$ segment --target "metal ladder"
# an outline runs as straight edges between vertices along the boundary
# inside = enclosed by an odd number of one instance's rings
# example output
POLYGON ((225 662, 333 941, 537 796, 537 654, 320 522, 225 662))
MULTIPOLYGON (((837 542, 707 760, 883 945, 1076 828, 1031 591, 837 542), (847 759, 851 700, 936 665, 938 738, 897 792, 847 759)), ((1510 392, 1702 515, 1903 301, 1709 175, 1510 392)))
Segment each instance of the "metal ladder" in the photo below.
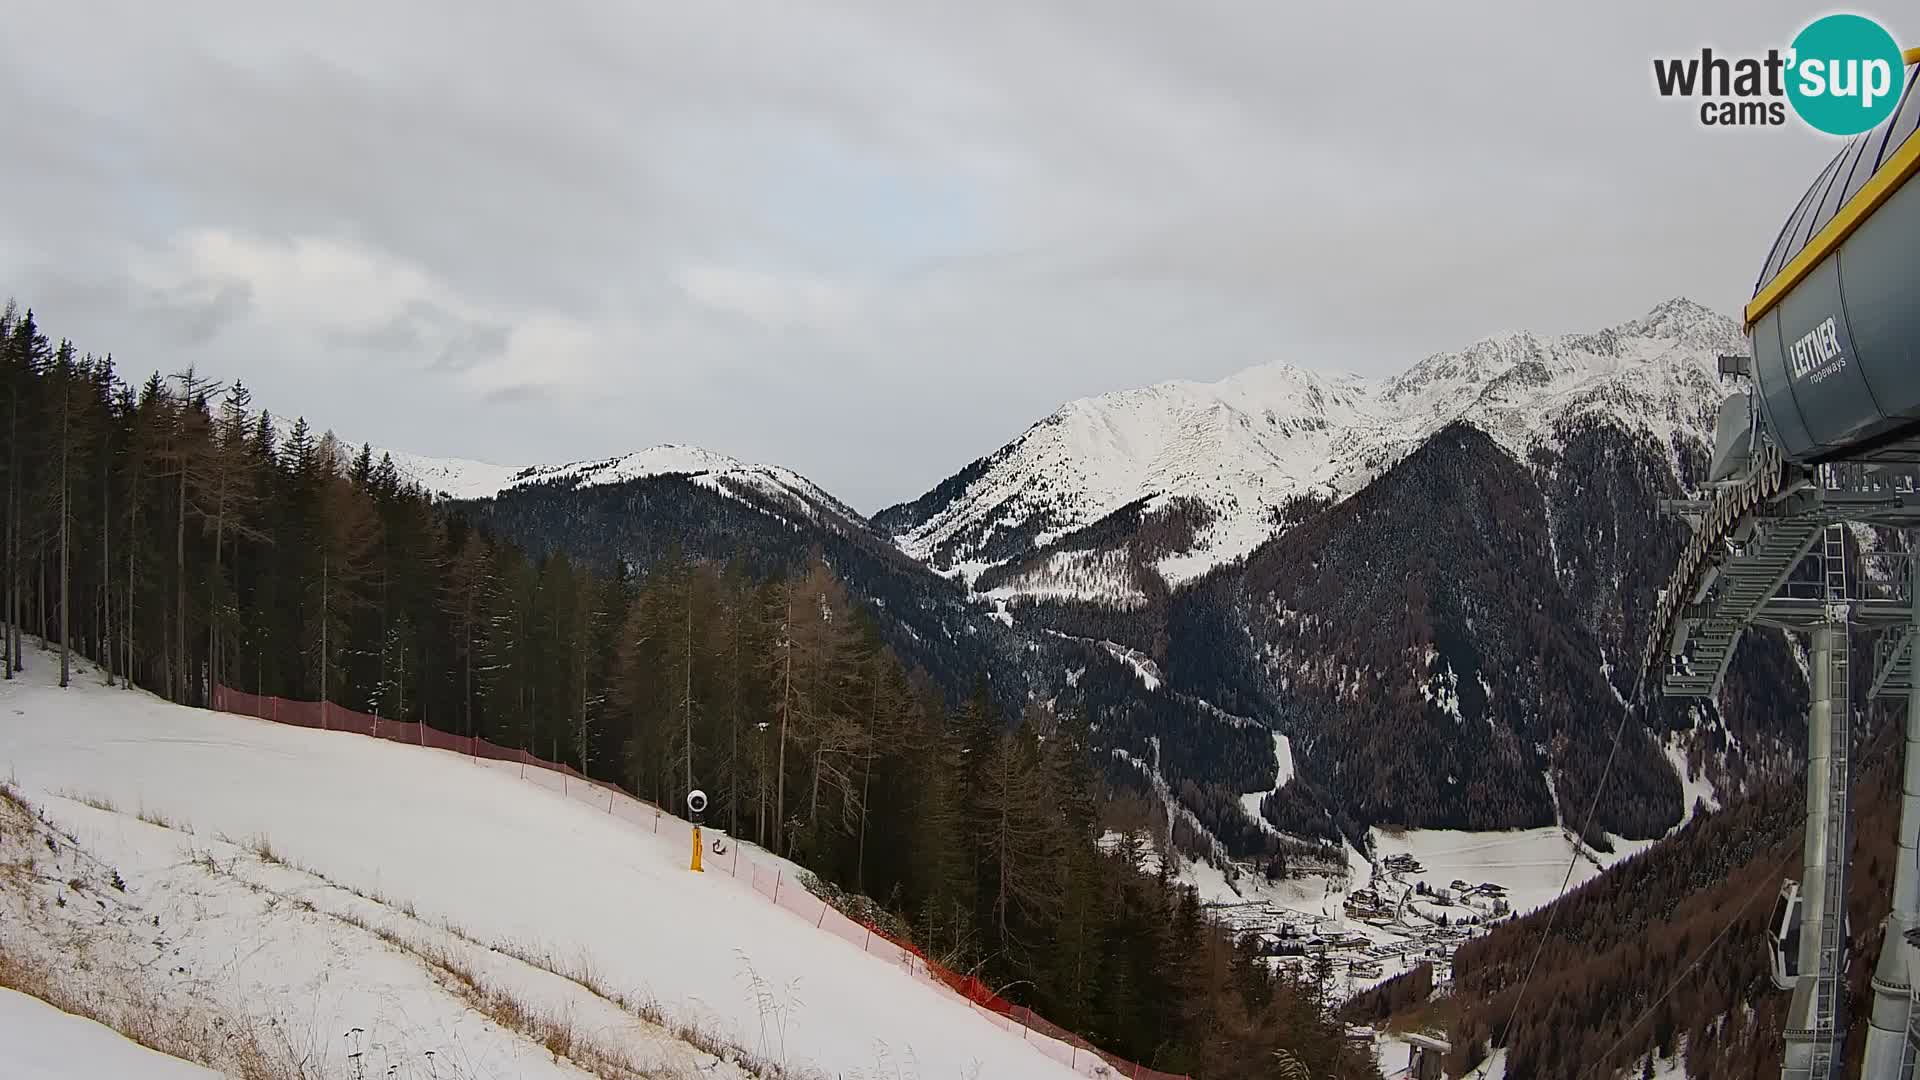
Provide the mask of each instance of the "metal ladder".
POLYGON ((1811 1073, 1814 1078, 1837 1077, 1843 1064, 1842 969, 1846 954, 1845 928, 1846 886, 1849 855, 1848 781, 1851 715, 1848 595, 1845 560, 1846 526, 1836 522, 1825 527, 1822 545, 1824 587, 1830 617, 1840 624, 1828 657, 1828 683, 1832 704, 1826 832, 1827 855, 1820 937, 1820 953, 1813 1015, 1815 1037, 1811 1073))
MULTIPOLYGON (((1893 655, 1883 661, 1882 670, 1876 677, 1874 695, 1879 696, 1889 686, 1894 687, 1893 693, 1907 693, 1912 686, 1914 629, 1910 626, 1899 632, 1896 645, 1892 647, 1893 655)), ((1920 1063, 1920 989, 1909 986, 1906 1039, 1901 1049, 1899 1076, 1913 1078, 1920 1063)), ((1905 598, 1909 604, 1920 604, 1920 557, 1912 553, 1912 546, 1917 534, 1909 532, 1905 598)), ((1912 964, 1913 949, 1920 946, 1920 926, 1906 930, 1910 984, 1914 971, 1912 964)))
POLYGON ((1708 599, 1699 605, 1686 605, 1687 611, 1703 609, 1705 616, 1688 636, 1688 671, 1666 675, 1662 693, 1683 696, 1715 696, 1719 690, 1740 641, 1755 615, 1776 593, 1805 556, 1820 542, 1821 524, 1814 519, 1803 517, 1785 519, 1763 518, 1745 544, 1740 557, 1724 560, 1708 599))
POLYGON ((1901 1075, 1910 1077, 1915 1074, 1917 1060, 1920 1060, 1920 993, 1914 993, 1910 1000, 1907 1027, 1907 1039, 1902 1051, 1901 1066, 1901 1075))

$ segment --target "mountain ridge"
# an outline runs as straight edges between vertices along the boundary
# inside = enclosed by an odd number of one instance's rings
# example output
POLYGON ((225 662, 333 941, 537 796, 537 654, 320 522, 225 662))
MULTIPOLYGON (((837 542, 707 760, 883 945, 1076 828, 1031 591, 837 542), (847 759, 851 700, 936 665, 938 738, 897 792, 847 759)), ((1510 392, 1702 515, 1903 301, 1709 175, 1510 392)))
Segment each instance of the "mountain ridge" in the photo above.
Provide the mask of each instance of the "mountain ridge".
MULTIPOLYGON (((1526 331, 1493 335, 1458 350, 1435 353, 1384 379, 1320 371, 1283 361, 1253 367, 1211 383, 1173 380, 1068 402, 1008 443, 976 460, 917 499, 880 510, 870 520, 893 535, 903 550, 941 571, 976 581, 989 569, 1046 557, 1052 543, 1142 499, 1148 512, 1189 499, 1205 510, 1190 548, 1160 555, 1152 568, 1174 586, 1249 553, 1270 536, 1292 499, 1346 499, 1448 424, 1463 419, 1486 431, 1519 461, 1539 445, 1552 446, 1562 420, 1596 414, 1669 443, 1675 431, 1703 432, 1718 398, 1712 358, 1720 352, 1745 351, 1736 322, 1683 297, 1663 302, 1641 315, 1598 331, 1545 336, 1526 331)), ((1001 585, 995 595, 1048 594, 1056 589, 1001 585)), ((1060 568, 1035 566, 1029 579, 1060 568)), ((1091 595, 1127 591, 1110 587, 1091 589, 1091 595)))
MULTIPOLYGON (((987 672, 993 695, 1008 710, 1038 702, 1088 717, 1104 748, 1154 766, 1144 796, 1173 798, 1194 815, 1197 850, 1259 856, 1272 828, 1300 837, 1333 827, 1354 836, 1373 823, 1498 829, 1553 824, 1563 801, 1593 790, 1587 727, 1612 731, 1623 708, 1609 659, 1634 653, 1653 572, 1674 554, 1680 524, 1656 516, 1657 501, 1697 487, 1717 392, 1714 355, 1741 347, 1734 321, 1680 297, 1601 331, 1554 336, 1509 332, 1428 357, 1384 381, 1268 363, 1208 384, 1176 380, 1071 402, 918 498, 864 518, 797 473, 684 446, 480 477, 500 486, 463 504, 467 515, 526 547, 641 570, 677 553, 778 572, 819 550, 881 625, 883 638, 957 701, 987 672), (1292 737, 1300 769, 1285 792, 1275 792, 1270 730, 1292 737), (1245 793, 1273 792, 1274 814, 1242 821, 1245 793), (1443 730, 1500 753, 1478 768, 1443 730), (1511 598, 1496 582, 1524 573, 1529 594, 1511 598), (1550 645, 1551 669, 1530 668, 1528 648, 1550 645), (1370 706, 1352 696, 1357 684, 1387 695, 1370 706), (1407 588, 1366 584, 1387 567, 1407 588), (1253 721, 1229 726, 1216 711, 1253 721)), ((1636 839, 1661 835, 1689 811, 1674 754, 1709 762, 1727 793, 1746 783, 1714 709, 1692 719, 1650 715, 1633 725, 1624 799, 1599 827, 1636 839)), ((1792 679, 1771 643, 1756 639, 1731 700, 1783 695, 1792 679)), ((1754 732, 1769 746, 1783 720, 1769 711, 1754 732)), ((1108 779, 1130 790, 1142 783, 1131 765, 1108 779)))

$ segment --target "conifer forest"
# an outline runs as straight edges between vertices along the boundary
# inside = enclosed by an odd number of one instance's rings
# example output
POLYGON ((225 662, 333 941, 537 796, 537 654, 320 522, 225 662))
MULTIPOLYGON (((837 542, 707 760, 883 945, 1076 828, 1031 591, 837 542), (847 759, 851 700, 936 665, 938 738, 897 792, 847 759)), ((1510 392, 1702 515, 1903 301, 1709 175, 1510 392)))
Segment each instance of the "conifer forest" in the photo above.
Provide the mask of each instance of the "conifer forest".
POLYGON ((956 701, 885 645, 870 616, 819 551, 792 571, 768 572, 751 551, 722 562, 671 552, 652 565, 589 566, 560 550, 535 558, 409 482, 389 458, 258 406, 242 381, 192 369, 145 375, 53 335, 21 306, 0 314, 5 387, 0 597, 8 679, 29 663, 59 664, 62 684, 87 677, 205 707, 217 686, 335 705, 525 749, 673 808, 693 786, 710 794, 707 823, 795 859, 835 889, 872 898, 883 918, 931 956, 1113 1051, 1160 1069, 1216 1080, 1268 1076, 1283 1049, 1318 1077, 1376 1076, 1371 1056, 1347 1047, 1324 981, 1269 970, 1252 945, 1221 932, 1140 835, 1099 844, 1111 799, 1084 719, 1037 704, 1009 716, 978 672, 979 690, 956 701))

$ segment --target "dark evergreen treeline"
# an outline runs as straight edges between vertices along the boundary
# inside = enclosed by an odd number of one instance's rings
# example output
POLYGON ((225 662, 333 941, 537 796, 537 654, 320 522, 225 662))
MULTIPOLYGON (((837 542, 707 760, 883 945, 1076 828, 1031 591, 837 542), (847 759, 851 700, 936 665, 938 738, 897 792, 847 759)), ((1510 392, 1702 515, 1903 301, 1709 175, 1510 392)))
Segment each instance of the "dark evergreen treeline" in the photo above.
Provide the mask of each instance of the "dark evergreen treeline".
POLYGON ((985 686, 957 705, 919 665, 903 660, 819 552, 799 565, 747 549, 731 560, 697 559, 668 547, 642 567, 618 558, 603 569, 555 547, 528 553, 461 507, 437 504, 381 457, 255 410, 243 385, 216 383, 191 370, 125 385, 110 360, 49 342, 32 315, 7 308, 0 322, 5 391, 4 592, 7 678, 27 659, 21 635, 34 632, 60 651, 63 685, 74 653, 90 656, 108 677, 190 705, 209 702, 214 685, 315 700, 523 747, 672 806, 691 785, 709 791, 715 823, 789 855, 836 884, 876 897, 933 955, 1121 1055, 1212 1080, 1267 1076, 1275 1050, 1288 1049, 1319 1077, 1374 1077, 1374 1065, 1346 1047, 1327 1000, 1264 964, 1204 918, 1192 891, 1141 871, 1143 853, 1128 843, 1109 853, 1095 843, 1103 787, 1085 720, 1033 706, 1014 718, 985 686))
POLYGON ((1398 1013, 1423 1007, 1432 996, 1435 984, 1432 963, 1422 962, 1409 970, 1347 1000, 1341 1007, 1341 1015, 1355 1022, 1375 1023, 1386 1020, 1398 1013))
POLYGON ((739 561, 755 577, 781 577, 800 572, 811 557, 824 557, 865 607, 885 612, 876 622, 883 638, 905 663, 926 670, 953 705, 968 696, 978 672, 991 672, 989 686, 999 707, 1011 715, 1037 690, 1031 664, 1013 663, 1026 653, 1014 632, 968 601, 963 589, 909 558, 852 511, 831 500, 739 482, 727 477, 663 475, 585 486, 559 479, 520 484, 489 498, 460 503, 453 509, 499 538, 513 542, 537 558, 558 551, 601 574, 623 567, 638 572, 674 554, 693 560, 739 561))
MULTIPOLYGON (((1454 966, 1453 1068, 1463 1073, 1499 1047, 1507 1047, 1507 1075, 1516 1078, 1641 1076, 1648 1056, 1680 1059, 1691 1080, 1755 1080, 1779 1075, 1789 994, 1772 987, 1764 929, 1783 877, 1799 877, 1805 800, 1797 775, 1766 782, 1724 810, 1696 818, 1670 839, 1617 865, 1565 897, 1542 946, 1549 916, 1546 908, 1505 924, 1460 948, 1454 966), (1536 968, 1516 1016, 1515 1005, 1527 967, 1536 968)), ((1901 768, 1896 710, 1869 709, 1856 755, 1852 872, 1849 883, 1848 1075, 1858 1075, 1871 999, 1869 983, 1880 948, 1895 868, 1901 768)))

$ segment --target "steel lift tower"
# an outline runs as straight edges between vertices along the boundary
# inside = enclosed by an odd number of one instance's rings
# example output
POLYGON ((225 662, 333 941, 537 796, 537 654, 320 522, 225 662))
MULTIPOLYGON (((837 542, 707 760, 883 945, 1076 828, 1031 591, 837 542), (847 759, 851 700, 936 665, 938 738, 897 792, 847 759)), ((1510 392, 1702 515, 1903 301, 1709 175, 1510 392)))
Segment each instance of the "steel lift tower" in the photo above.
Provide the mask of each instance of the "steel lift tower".
POLYGON ((1642 672, 1665 696, 1716 698, 1740 638, 1749 625, 1774 626, 1806 637, 1810 661, 1805 840, 1801 878, 1784 883, 1768 927, 1775 983, 1791 993, 1783 1076, 1789 1080, 1830 1080, 1846 1071, 1848 936, 1846 906, 1851 839, 1850 770, 1855 694, 1906 699, 1903 783, 1895 880, 1884 944, 1875 962, 1861 1075, 1871 1080, 1913 1080, 1920 1051, 1920 749, 1920 691, 1913 674, 1915 645, 1920 637, 1920 365, 1920 183, 1907 182, 1920 170, 1920 78, 1909 77, 1901 106, 1886 123, 1849 141, 1811 186, 1777 237, 1745 315, 1752 357, 1722 357, 1721 374, 1742 383, 1721 405, 1705 497, 1665 505, 1691 522, 1695 531, 1657 605, 1642 672), (1906 539, 1896 565, 1874 567, 1873 528, 1896 531, 1906 539), (1877 633, 1867 676, 1854 672, 1854 635, 1877 633))

